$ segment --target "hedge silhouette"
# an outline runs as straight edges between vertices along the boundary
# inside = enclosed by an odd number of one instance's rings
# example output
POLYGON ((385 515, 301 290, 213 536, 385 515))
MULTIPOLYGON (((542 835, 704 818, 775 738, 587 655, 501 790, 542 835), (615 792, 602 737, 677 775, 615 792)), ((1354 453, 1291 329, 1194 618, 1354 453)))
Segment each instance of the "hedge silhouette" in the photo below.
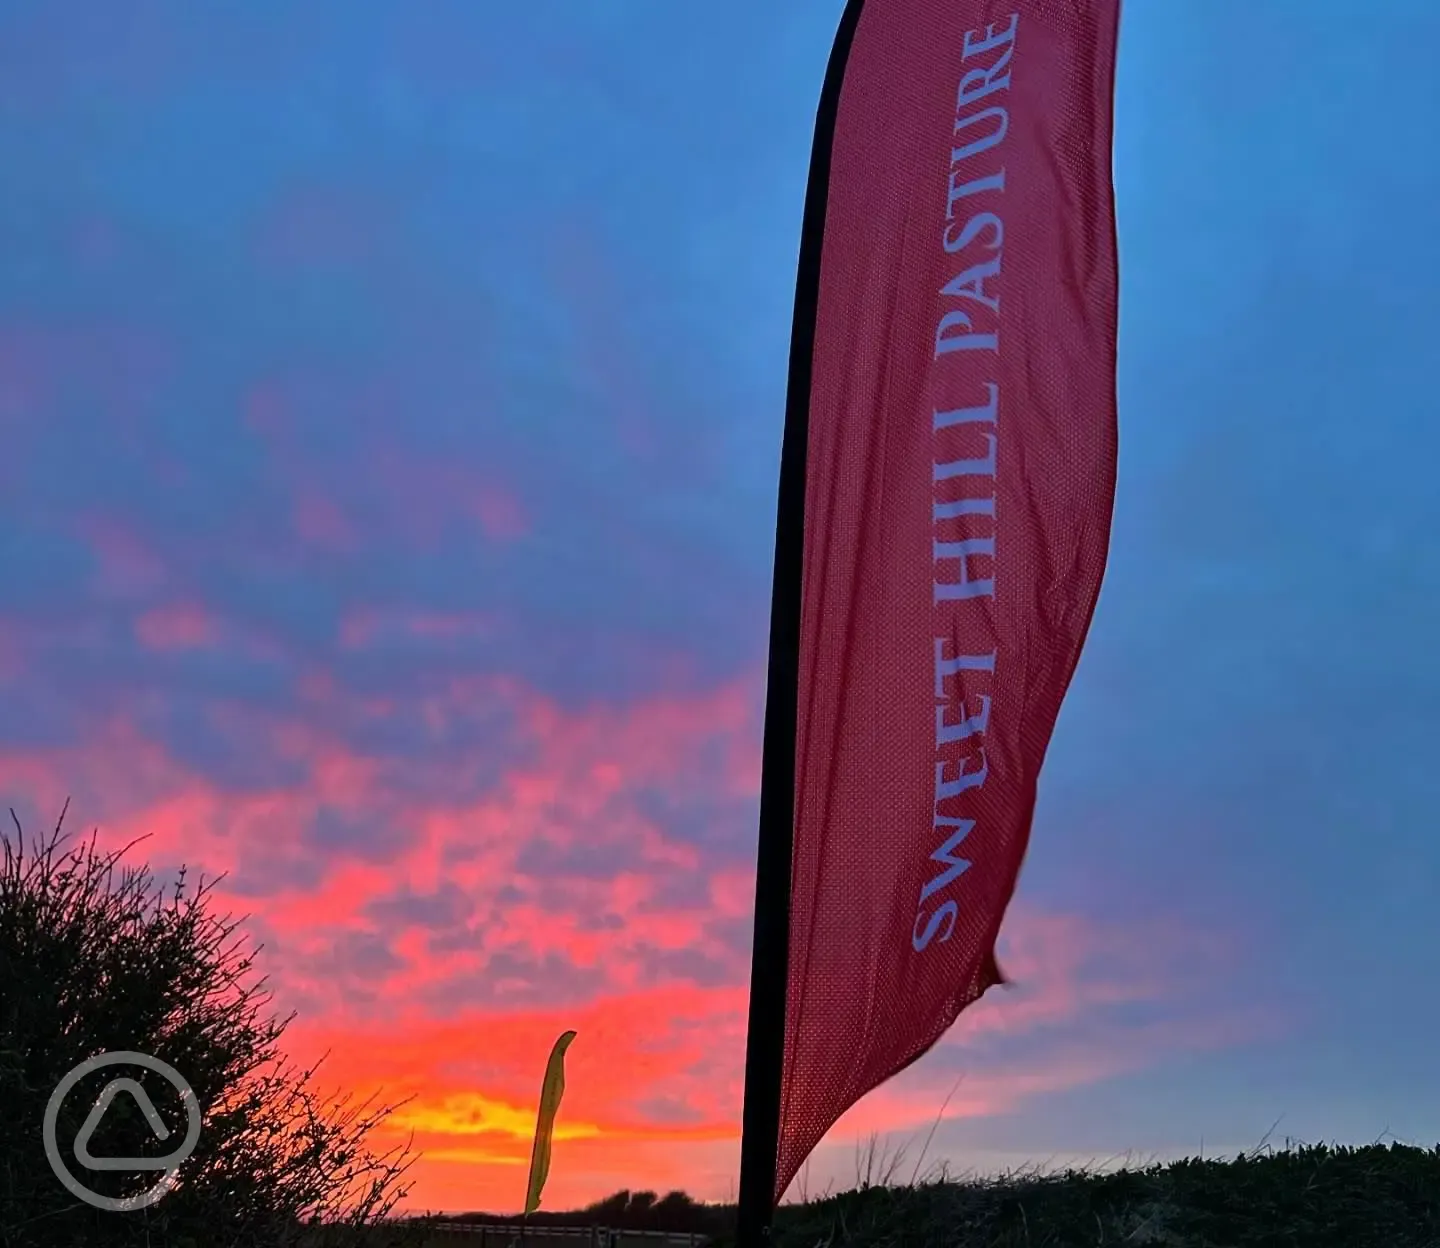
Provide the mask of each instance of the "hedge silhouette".
MULTIPOLYGON (((0 826, 0 1159, 0 1248, 122 1248, 239 1248, 388 1242, 383 1221, 403 1194, 410 1147, 375 1153, 366 1145, 374 1128, 395 1108, 316 1092, 316 1068, 298 1069, 278 1046, 289 1021, 266 1013, 272 997, 253 967, 255 953, 232 918, 211 913, 212 880, 191 887, 184 871, 166 887, 146 868, 121 862, 132 847, 100 853, 94 835, 74 846, 63 832, 64 811, 52 832, 30 844, 12 810, 13 832, 0 826), (167 1062, 189 1080, 202 1111, 202 1128, 194 1153, 181 1165, 173 1190, 148 1208, 119 1212, 92 1208, 61 1186, 44 1152, 41 1124, 51 1095, 66 1073, 91 1056, 120 1049, 144 1052, 167 1062)), ((185 1109, 177 1092, 161 1075, 129 1068, 93 1071, 65 1097, 56 1138, 73 1174, 92 1190, 113 1197, 144 1192, 160 1175, 83 1170, 75 1160, 72 1142, 100 1091, 119 1074, 137 1079, 173 1135, 167 1143, 154 1139, 133 1097, 116 1096, 88 1144, 93 1157, 135 1156, 137 1144, 148 1141, 146 1156, 168 1156, 185 1134, 185 1109)))

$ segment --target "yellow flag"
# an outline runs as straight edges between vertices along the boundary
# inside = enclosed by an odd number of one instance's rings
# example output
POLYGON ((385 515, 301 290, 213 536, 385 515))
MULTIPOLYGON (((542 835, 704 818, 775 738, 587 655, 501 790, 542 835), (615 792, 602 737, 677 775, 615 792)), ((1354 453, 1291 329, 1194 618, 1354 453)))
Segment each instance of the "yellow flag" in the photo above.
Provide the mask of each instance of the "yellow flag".
POLYGON ((533 1146, 525 1210, 526 1216, 538 1208, 542 1191, 549 1169, 554 1121, 565 1088, 564 1055, 577 1033, 572 1030, 563 1033, 556 1041, 549 1057, 543 1083, 533 1146))

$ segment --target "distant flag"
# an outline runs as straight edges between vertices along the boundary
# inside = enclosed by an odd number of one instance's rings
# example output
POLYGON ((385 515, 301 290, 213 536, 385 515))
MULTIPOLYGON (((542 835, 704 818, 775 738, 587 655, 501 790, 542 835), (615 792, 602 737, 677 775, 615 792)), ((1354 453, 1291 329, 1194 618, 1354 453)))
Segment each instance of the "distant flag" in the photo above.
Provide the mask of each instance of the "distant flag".
POLYGON ((555 1117, 565 1089, 564 1058, 566 1051, 577 1034, 573 1029, 560 1035, 552 1048, 545 1071, 538 1111, 524 1212, 527 1216, 539 1207, 543 1187, 549 1171, 555 1117))
POLYGON ((1042 762, 1088 629, 1106 565, 1116 474, 1117 251, 1110 167, 1119 0, 850 0, 840 23, 819 106, 802 230, 776 537, 740 1189, 741 1248, 763 1244, 774 1206, 825 1131, 857 1100, 927 1052, 967 1006, 1000 981, 994 946, 1026 851, 1042 762))

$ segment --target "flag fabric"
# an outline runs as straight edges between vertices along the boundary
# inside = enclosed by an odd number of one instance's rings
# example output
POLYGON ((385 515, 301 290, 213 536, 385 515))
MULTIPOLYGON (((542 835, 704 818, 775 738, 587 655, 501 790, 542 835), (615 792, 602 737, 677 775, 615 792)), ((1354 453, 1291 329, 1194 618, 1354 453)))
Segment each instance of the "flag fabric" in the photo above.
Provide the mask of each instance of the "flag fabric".
MULTIPOLYGON (((808 386, 787 975, 775 1201, 824 1134, 855 1101, 929 1050, 968 1005, 1001 980, 994 945, 1027 848, 1041 765, 1088 629, 1106 564, 1116 473, 1117 256, 1111 176, 1112 117, 1119 0, 852 0, 832 133, 815 139, 829 145, 808 386)), ((803 248, 796 326, 806 295, 803 248)))
POLYGON ((564 1058, 567 1050, 578 1033, 569 1029, 557 1038, 548 1059, 543 1082, 537 1118, 524 1212, 527 1216, 539 1207, 543 1187, 548 1175, 555 1118, 565 1089, 564 1058))

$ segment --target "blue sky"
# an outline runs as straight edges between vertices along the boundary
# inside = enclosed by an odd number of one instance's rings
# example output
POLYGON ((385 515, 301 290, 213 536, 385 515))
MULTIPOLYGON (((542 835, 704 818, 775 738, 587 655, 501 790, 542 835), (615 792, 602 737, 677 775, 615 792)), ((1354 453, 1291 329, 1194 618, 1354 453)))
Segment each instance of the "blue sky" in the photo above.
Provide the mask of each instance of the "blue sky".
MULTIPOLYGON (((580 1018, 567 1097, 578 1132, 556 1146, 556 1200, 651 1182, 723 1197, 733 1175, 773 509, 796 249, 813 115, 840 3, 309 3, 0 3, 0 798, 47 822, 70 793, 77 821, 119 841, 147 830, 152 860, 225 869, 303 1023, 296 1043, 328 1043, 349 1078, 412 1081, 434 1140, 422 1200, 509 1199, 524 1140, 504 1114, 531 1103, 553 1022, 580 1018), (460 1137, 444 1106, 484 1107, 489 1134, 460 1137), (482 1036, 494 1057, 467 1067, 456 1036, 482 1036)), ((1130 0, 1122 27, 1115 154, 1121 249, 1121 473, 1110 569, 1092 635, 1048 760, 1031 853, 1004 940, 1019 987, 979 1006, 941 1047, 835 1129, 810 1179, 846 1179, 857 1132, 923 1133, 958 1074, 967 1074, 930 1151, 969 1164, 1250 1147, 1270 1128, 1306 1139, 1440 1139, 1435 1069, 1439 775, 1428 754, 1440 730, 1440 500, 1431 362, 1440 325, 1437 7, 1391 0, 1367 11, 1295 0, 1130 0)))

